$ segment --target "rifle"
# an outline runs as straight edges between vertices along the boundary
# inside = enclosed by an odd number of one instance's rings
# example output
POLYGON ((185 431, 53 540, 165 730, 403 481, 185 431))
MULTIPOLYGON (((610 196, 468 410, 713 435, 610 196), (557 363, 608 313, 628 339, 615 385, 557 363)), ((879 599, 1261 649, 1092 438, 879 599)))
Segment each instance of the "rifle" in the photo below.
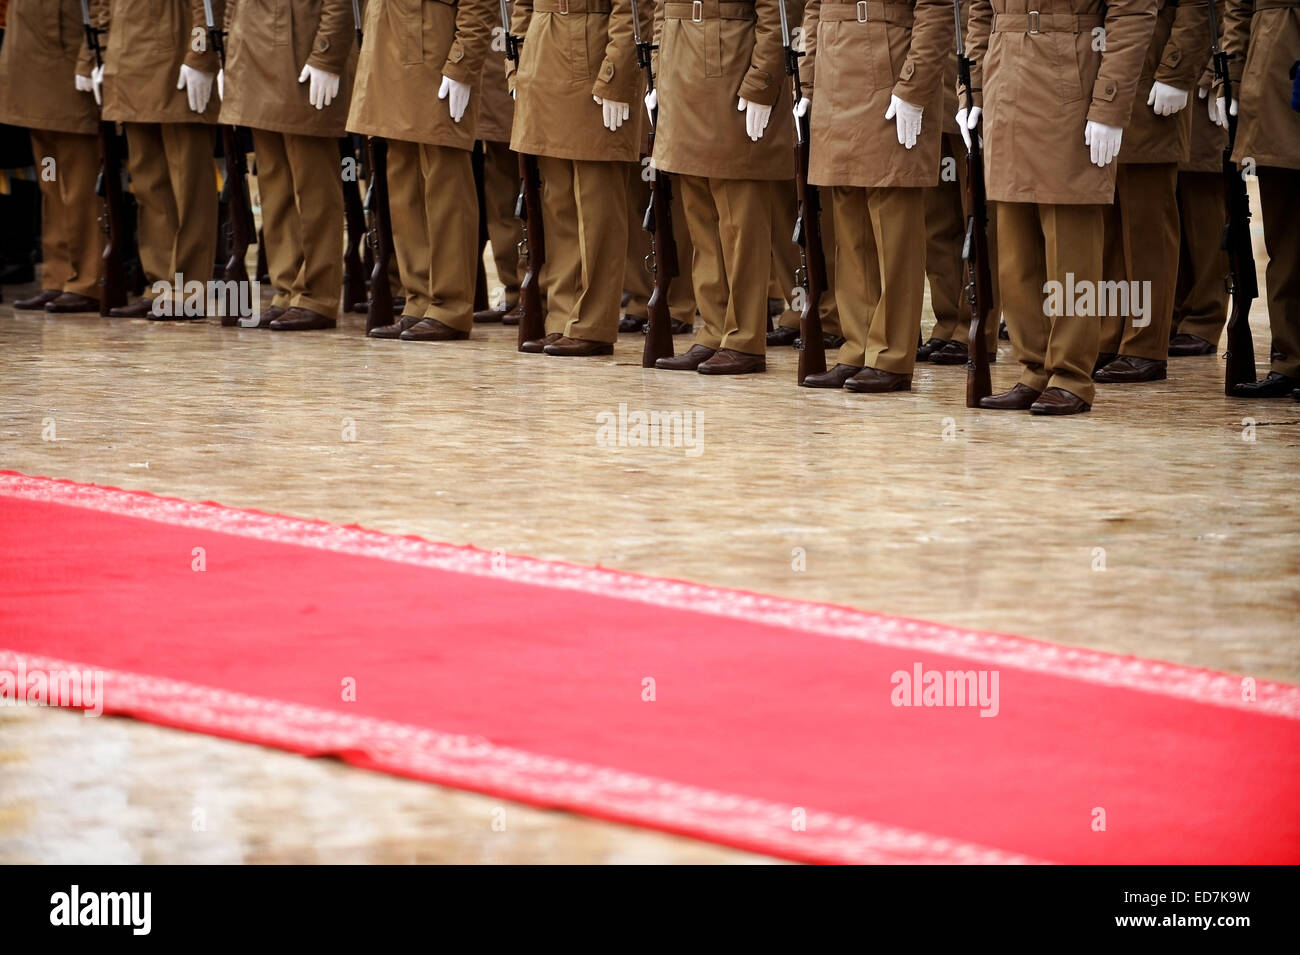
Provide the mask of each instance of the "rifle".
MULTIPOLYGON (((376 328, 393 323, 393 305, 389 274, 394 245, 388 195, 386 166, 387 142, 382 137, 366 136, 366 144, 369 172, 368 201, 371 225, 367 241, 373 252, 373 268, 371 272, 366 324, 367 333, 376 328)), ((352 5, 358 45, 363 43, 362 17, 358 0, 353 0, 352 5)))
MULTIPOLYGON (((525 342, 543 338, 545 334, 545 317, 539 284, 540 273, 545 261, 545 239, 541 203, 541 182, 537 156, 520 152, 519 159, 521 186, 516 205, 516 216, 521 220, 523 235, 518 248, 520 258, 525 261, 525 275, 520 285, 519 298, 521 316, 518 328, 517 346, 521 351, 525 342)), ((524 40, 510 33, 508 0, 500 0, 500 5, 507 59, 518 69, 521 48, 524 40)))
MULTIPOLYGON (((992 394, 990 369, 984 330, 992 309, 992 286, 987 235, 988 214, 983 166, 982 145, 977 131, 970 131, 970 142, 967 148, 964 198, 967 220, 962 256, 966 264, 967 280, 965 288, 970 314, 966 393, 966 408, 977 408, 981 399, 992 394)), ((959 0, 953 0, 956 34, 958 84, 963 100, 958 106, 971 110, 971 59, 965 55, 961 4, 959 0)))
POLYGON ((476 276, 473 308, 476 313, 489 309, 489 296, 486 271, 483 259, 483 250, 490 240, 489 236, 485 189, 485 164, 486 158, 484 144, 480 141, 476 141, 472 153, 472 165, 478 209, 476 276))
POLYGON ((365 241, 366 229, 365 213, 356 173, 357 158, 352 135, 346 135, 338 140, 340 157, 343 164, 341 181, 343 194, 347 240, 344 253, 344 309, 350 312, 354 305, 366 302, 367 296, 365 271, 361 256, 361 249, 365 241), (348 168, 349 159, 352 167, 350 177, 348 168))
POLYGON ((1229 137, 1222 158, 1223 178, 1228 215, 1221 247, 1227 252, 1229 268, 1224 284, 1232 297, 1232 306, 1226 325, 1227 340, 1225 376, 1225 395, 1233 396, 1233 386, 1256 381, 1254 349, 1249 320, 1250 305, 1258 295, 1258 285, 1249 226, 1250 216, 1249 198, 1244 177, 1232 161, 1238 126, 1237 117, 1231 114, 1232 86, 1228 68, 1229 54, 1221 47, 1214 3, 1210 0, 1208 7, 1211 26, 1211 51, 1216 80, 1222 84, 1229 137))
MULTIPOLYGON (((810 157, 810 109, 802 116, 796 117, 795 177, 798 202, 798 211, 793 238, 800 249, 801 265, 796 274, 796 284, 805 291, 805 299, 800 317, 800 335, 802 344, 797 363, 797 380, 800 385, 808 375, 825 373, 826 369, 824 338, 820 315, 820 304, 828 283, 820 216, 820 191, 808 181, 810 157)), ((791 78, 795 107, 803 98, 799 59, 806 54, 793 47, 785 0, 779 0, 779 13, 787 76, 791 78)))
MULTIPOLYGON (((247 185, 247 155, 237 128, 223 123, 221 129, 222 145, 226 166, 225 192, 229 210, 227 226, 230 245, 230 256, 223 269, 223 276, 226 281, 244 284, 249 281, 245 261, 248 248, 252 244, 255 226, 247 185)), ((204 0, 205 25, 211 46, 217 52, 222 70, 226 67, 225 30, 216 23, 211 0, 204 0)), ((240 316, 222 315, 221 324, 227 327, 237 325, 240 316)))
MULTIPOLYGON (((102 227, 108 238, 102 255, 103 273, 99 281, 101 287, 100 304, 100 316, 108 316, 111 309, 124 306, 127 301, 127 286, 124 249, 126 242, 125 199, 122 178, 123 156, 114 123, 101 120, 97 128, 102 156, 101 171, 96 191, 104 200, 106 212, 102 227)), ((81 11, 87 44, 94 56, 97 67, 103 67, 103 50, 100 39, 104 30, 93 25, 90 14, 88 0, 81 0, 81 11)))
MULTIPOLYGON (((647 267, 653 277, 653 290, 647 304, 646 338, 642 358, 642 368, 654 368, 658 358, 670 358, 674 355, 672 321, 668 300, 672 280, 679 275, 678 251, 673 230, 672 211, 672 183, 669 174, 652 168, 650 184, 651 196, 642 223, 651 240, 651 251, 646 260, 647 267)), ((637 0, 631 0, 634 38, 639 65, 645 71, 647 95, 656 89, 652 54, 657 47, 651 40, 642 39, 637 0)), ((653 156, 658 114, 657 106, 650 116, 647 156, 653 156)))

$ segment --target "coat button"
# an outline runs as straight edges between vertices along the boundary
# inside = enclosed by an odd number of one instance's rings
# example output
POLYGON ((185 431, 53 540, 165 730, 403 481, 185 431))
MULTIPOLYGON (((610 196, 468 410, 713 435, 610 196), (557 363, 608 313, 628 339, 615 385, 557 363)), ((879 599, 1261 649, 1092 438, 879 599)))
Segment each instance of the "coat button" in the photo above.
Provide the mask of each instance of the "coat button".
POLYGON ((460 62, 463 58, 463 51, 458 49, 453 52, 451 57, 454 62, 460 62))
POLYGON ((1172 62, 1178 62, 1180 58, 1180 52, 1176 50, 1171 52, 1171 56, 1170 57, 1172 62))
POLYGON ((905 64, 901 72, 902 78, 907 79, 913 75, 914 69, 912 63, 905 64))
POLYGON ((317 51, 322 53, 328 51, 330 44, 327 38, 321 37, 317 44, 317 51))

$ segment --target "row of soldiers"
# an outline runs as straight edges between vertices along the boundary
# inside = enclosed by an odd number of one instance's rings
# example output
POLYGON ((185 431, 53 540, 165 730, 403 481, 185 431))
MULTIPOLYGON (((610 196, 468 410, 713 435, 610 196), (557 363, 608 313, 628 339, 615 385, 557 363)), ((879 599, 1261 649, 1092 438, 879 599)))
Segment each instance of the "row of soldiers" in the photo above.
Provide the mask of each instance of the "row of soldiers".
MULTIPOLYGON (((81 38, 77 0, 14 0, 0 66, 0 120, 31 128, 35 150, 59 169, 46 203, 44 290, 33 303, 50 311, 80 311, 95 303, 99 231, 87 204, 99 159, 92 133, 101 117, 125 125, 144 272, 150 281, 212 271, 218 202, 211 167, 216 122, 251 129, 273 301, 260 323, 276 331, 334 328, 341 304, 343 217, 337 139, 350 132, 387 140, 391 221, 403 304, 396 321, 370 334, 410 341, 461 341, 479 320, 501 319, 516 304, 518 224, 511 221, 520 152, 538 159, 546 242, 546 332, 520 349, 561 357, 611 354, 621 319, 635 326, 647 285, 628 254, 646 243, 637 223, 652 169, 671 174, 680 271, 670 303, 679 327, 696 326, 692 348, 655 366, 718 375, 764 371, 766 346, 791 343, 798 331, 792 308, 770 332, 773 297, 795 301, 795 115, 811 117, 811 184, 820 188, 830 291, 820 302, 822 325, 840 348, 835 365, 800 384, 873 393, 910 390, 916 361, 964 363, 972 345, 996 353, 996 321, 984 343, 968 343, 959 251, 964 231, 959 162, 972 135, 983 137, 997 303, 1023 374, 1013 390, 983 399, 981 407, 1066 415, 1090 410, 1096 383, 1164 380, 1168 356, 1213 353, 1223 322, 1223 179, 1218 175, 1228 113, 1240 120, 1234 160, 1259 182, 1274 363, 1267 379, 1233 389, 1242 397, 1285 397, 1300 386, 1300 115, 1289 102, 1300 45, 1300 0, 1222 0, 1223 34, 1215 37, 1209 4, 1180 0, 968 0, 962 13, 972 83, 956 99, 954 13, 950 0, 701 0, 639 4, 639 32, 657 39, 657 133, 647 161, 646 77, 638 62, 631 0, 514 0, 509 30, 524 41, 518 62, 508 60, 500 6, 485 0, 348 0, 97 0, 83 6, 107 38, 104 66, 95 67, 81 38), (493 252, 508 295, 503 308, 474 314, 474 290, 481 244, 472 150, 483 142, 493 252), (1129 283, 1142 309, 1098 316, 1096 291, 1105 281, 1129 283), (803 33, 802 101, 793 103, 781 23, 803 33), (1237 96, 1222 103, 1208 76, 1213 40, 1226 46, 1237 96), (205 39, 204 18, 213 11, 227 29, 225 70, 205 39), (937 321, 929 341, 919 342, 927 272, 937 321)), ((114 314, 158 317, 149 296, 114 314)))

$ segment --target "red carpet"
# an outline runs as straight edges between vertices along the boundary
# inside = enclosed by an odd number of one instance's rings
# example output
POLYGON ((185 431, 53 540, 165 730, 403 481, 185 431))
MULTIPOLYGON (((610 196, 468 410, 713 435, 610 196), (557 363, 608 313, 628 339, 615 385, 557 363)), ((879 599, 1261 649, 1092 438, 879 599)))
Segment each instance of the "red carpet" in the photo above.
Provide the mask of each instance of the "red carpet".
POLYGON ((333 754, 361 766, 809 861, 1156 863, 1300 863, 1300 688, 1260 682, 1250 697, 1237 677, 815 604, 510 556, 241 510, 0 472, 0 675, 94 667, 105 672, 105 711, 314 755, 333 754), (997 676, 995 717, 968 706, 895 706, 891 674, 924 671, 978 671, 997 676), (194 571, 195 548, 204 548, 207 570, 194 571), (342 699, 348 680, 355 681, 355 702, 342 699), (654 701, 643 700, 645 680, 653 680, 654 701))

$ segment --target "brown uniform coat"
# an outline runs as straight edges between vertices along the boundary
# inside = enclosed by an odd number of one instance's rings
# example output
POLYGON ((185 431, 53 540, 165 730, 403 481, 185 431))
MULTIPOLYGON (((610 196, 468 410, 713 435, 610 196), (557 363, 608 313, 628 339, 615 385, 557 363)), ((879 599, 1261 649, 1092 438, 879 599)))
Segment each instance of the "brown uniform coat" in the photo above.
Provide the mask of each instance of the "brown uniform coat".
POLYGON ((481 72, 499 7, 491 0, 370 0, 365 9, 363 45, 360 52, 347 128, 357 133, 407 141, 472 150, 476 134, 475 109, 481 72), (437 98, 443 75, 475 88, 469 108, 459 124, 452 121, 447 102, 437 98))
POLYGON ((227 63, 224 100, 219 119, 224 123, 298 135, 338 138, 344 136, 357 54, 354 18, 350 0, 227 0, 227 63), (342 77, 338 96, 322 111, 310 106, 307 83, 299 84, 298 77, 305 63, 342 77))
POLYGON ((1083 136, 1087 120, 1123 128, 1128 125, 1136 88, 1155 22, 1155 0, 1053 0, 973 0, 965 49, 973 59, 972 90, 978 104, 983 97, 987 104, 983 121, 987 191, 989 200, 1054 204, 1110 204, 1115 194, 1115 163, 1102 168, 1093 165, 1083 136), (1105 53, 1097 52, 1093 32, 1101 24, 1104 9, 1105 53), (1030 7, 1037 7, 1039 33, 1029 33, 1030 7))
POLYGON ((662 19, 657 74, 660 109, 654 156, 654 167, 673 173, 725 179, 786 180, 794 178, 794 133, 790 85, 786 77, 777 0, 749 0, 720 4, 712 0, 704 0, 702 22, 690 20, 691 3, 660 3, 655 14, 662 19), (756 144, 748 138, 744 114, 736 110, 738 96, 773 108, 766 134, 756 144), (684 7, 685 19, 664 16, 684 7), (718 9, 728 17, 719 20, 718 9))
POLYGON ((484 141, 510 143, 515 105, 506 80, 506 65, 504 31, 500 23, 499 4, 493 4, 492 37, 490 48, 485 58, 479 90, 477 132, 478 138, 484 141))
MULTIPOLYGON (((103 116, 110 121, 138 123, 215 123, 221 108, 214 77, 220 67, 218 55, 208 49, 202 0, 112 0, 108 6, 110 31, 106 50, 103 93, 103 116), (175 88, 182 64, 214 76, 213 94, 203 115, 190 111, 186 91, 175 88)), ((224 0, 213 0, 214 15, 220 24, 224 11, 224 0)))
POLYGON ((856 19, 863 6, 848 0, 809 0, 804 15, 805 44, 816 54, 816 88, 811 119, 810 182, 825 186, 883 187, 932 186, 938 184, 946 51, 954 46, 952 8, 948 0, 905 0, 889 3, 867 2, 867 23, 856 19), (894 119, 884 119, 893 95, 924 110, 919 141, 909 150, 898 142, 894 119))
MULTIPOLYGON (((517 0, 512 15, 512 33, 525 38, 517 71, 509 74, 510 86, 518 92, 510 147, 519 152, 580 161, 636 161, 639 157, 645 111, 641 104, 645 87, 637 62, 629 0, 566 0, 567 13, 561 13, 558 0, 517 0), (593 101, 593 95, 631 105, 629 119, 614 133, 604 127, 602 108, 593 101)), ((648 28, 650 11, 642 9, 642 15, 648 28)))
MULTIPOLYGON (((1191 146, 1188 159, 1180 164, 1180 172, 1221 173, 1224 153, 1227 143, 1227 130, 1210 120, 1207 108, 1207 99, 1200 98, 1198 94, 1194 94, 1189 108, 1192 112, 1191 146)), ((1212 71, 1206 70, 1197 89, 1206 89, 1207 97, 1213 95, 1212 71)))
POLYGON ((1201 74, 1210 44, 1208 7, 1193 0, 1180 4, 1172 0, 1159 0, 1160 8, 1135 95, 1131 121, 1125 130, 1118 161, 1126 163, 1160 163, 1181 162, 1189 156, 1193 118, 1191 114, 1198 102, 1194 88, 1201 74), (1172 116, 1158 116, 1146 102, 1156 80, 1190 93, 1188 106, 1172 116))
POLYGON ((0 51, 0 121, 17 126, 68 133, 95 134, 100 114, 93 95, 75 90, 74 80, 84 42, 79 0, 14 0, 9 10, 3 47, 0 51))
POLYGON ((1300 169, 1300 114, 1290 108, 1292 86, 1289 71, 1300 56, 1300 0, 1228 0, 1224 28, 1224 46, 1232 55, 1229 66, 1239 104, 1239 123, 1233 158, 1239 163, 1250 157, 1257 165, 1300 169))

